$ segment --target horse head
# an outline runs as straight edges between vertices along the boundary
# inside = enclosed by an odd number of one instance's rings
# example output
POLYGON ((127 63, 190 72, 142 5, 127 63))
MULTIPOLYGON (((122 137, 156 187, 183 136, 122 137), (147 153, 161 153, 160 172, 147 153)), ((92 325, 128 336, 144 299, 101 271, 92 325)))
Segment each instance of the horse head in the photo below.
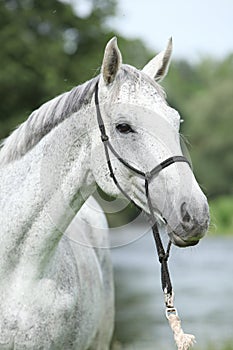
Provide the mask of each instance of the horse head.
MULTIPOLYGON (((168 105, 162 88, 158 83, 164 78, 168 70, 172 49, 172 43, 171 38, 165 50, 156 56, 140 71, 131 66, 122 64, 122 57, 115 37, 109 41, 105 49, 101 72, 98 83, 98 96, 99 112, 101 120, 95 119, 95 127, 89 127, 92 134, 92 168, 95 179, 99 186, 107 193, 111 195, 119 195, 121 191, 116 185, 116 181, 125 194, 146 212, 150 212, 146 195, 144 178, 131 169, 136 169, 146 174, 167 159, 183 158, 180 142, 180 136, 179 132, 181 119, 179 113, 168 105), (110 142, 112 152, 107 151, 113 174, 110 178, 106 157, 106 149, 100 139, 100 130, 102 133, 102 141, 110 142), (111 177, 115 176, 115 183, 111 177), (101 130, 100 124, 104 125, 101 130)), ((197 244, 207 230, 209 223, 209 213, 207 200, 196 180, 190 166, 186 161, 172 163, 153 177, 149 184, 149 189, 153 214, 160 225, 166 225, 171 241, 178 246, 183 247, 197 244)))

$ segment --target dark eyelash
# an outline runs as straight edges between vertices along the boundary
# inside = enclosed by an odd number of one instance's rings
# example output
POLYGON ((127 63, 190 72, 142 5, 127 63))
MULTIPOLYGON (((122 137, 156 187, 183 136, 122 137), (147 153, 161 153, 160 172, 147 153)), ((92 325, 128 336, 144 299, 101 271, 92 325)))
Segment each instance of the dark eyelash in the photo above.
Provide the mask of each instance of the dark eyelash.
POLYGON ((134 132, 134 131, 129 124, 125 123, 121 123, 117 125, 116 128, 120 133, 126 134, 134 132))

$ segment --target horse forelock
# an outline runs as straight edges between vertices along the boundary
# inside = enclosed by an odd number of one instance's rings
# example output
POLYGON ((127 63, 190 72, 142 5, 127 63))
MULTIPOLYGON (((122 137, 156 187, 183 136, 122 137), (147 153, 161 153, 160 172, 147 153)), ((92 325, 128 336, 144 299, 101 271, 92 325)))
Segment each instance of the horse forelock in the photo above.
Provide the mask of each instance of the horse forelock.
MULTIPOLYGON (((45 136, 54 128, 74 113, 80 110, 84 105, 88 105, 91 101, 95 88, 100 76, 98 76, 76 87, 75 87, 70 91, 62 94, 47 102, 31 113, 27 120, 14 130, 10 136, 4 140, 0 146, 0 166, 10 163, 10 162, 20 158, 33 148, 45 136)), ((142 72, 131 66, 127 65, 122 65, 121 69, 116 77, 114 84, 114 95, 117 96, 117 90, 121 84, 127 81, 136 85, 143 79, 154 86, 158 93, 164 97, 164 93, 161 87, 153 80, 142 72)))

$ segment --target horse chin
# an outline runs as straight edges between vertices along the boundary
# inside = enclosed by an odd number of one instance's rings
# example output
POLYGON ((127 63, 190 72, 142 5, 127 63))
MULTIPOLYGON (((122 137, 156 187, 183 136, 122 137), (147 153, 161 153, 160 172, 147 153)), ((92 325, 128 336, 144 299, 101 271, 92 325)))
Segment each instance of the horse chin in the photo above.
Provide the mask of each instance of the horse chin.
POLYGON ((177 246, 181 248, 189 247, 190 246, 194 246, 198 244, 199 242, 199 240, 198 239, 194 240, 185 240, 179 236, 173 231, 174 232, 169 233, 169 236, 172 243, 177 246))

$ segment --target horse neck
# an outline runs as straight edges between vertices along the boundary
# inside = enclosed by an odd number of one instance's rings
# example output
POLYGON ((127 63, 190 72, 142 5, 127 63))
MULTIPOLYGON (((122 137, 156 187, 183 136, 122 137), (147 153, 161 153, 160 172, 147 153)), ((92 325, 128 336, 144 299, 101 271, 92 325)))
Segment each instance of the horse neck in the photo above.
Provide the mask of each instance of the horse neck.
POLYGON ((46 136, 30 151, 22 158, 10 164, 2 169, 1 185, 3 196, 0 200, 0 223, 1 227, 0 238, 1 242, 0 249, 0 273, 18 268, 27 266, 27 270, 36 276, 43 274, 56 251, 63 233, 81 206, 93 190, 94 180, 90 168, 90 142, 87 130, 87 116, 93 117, 87 107, 85 114, 80 111, 79 115, 73 115, 63 122, 46 136))

